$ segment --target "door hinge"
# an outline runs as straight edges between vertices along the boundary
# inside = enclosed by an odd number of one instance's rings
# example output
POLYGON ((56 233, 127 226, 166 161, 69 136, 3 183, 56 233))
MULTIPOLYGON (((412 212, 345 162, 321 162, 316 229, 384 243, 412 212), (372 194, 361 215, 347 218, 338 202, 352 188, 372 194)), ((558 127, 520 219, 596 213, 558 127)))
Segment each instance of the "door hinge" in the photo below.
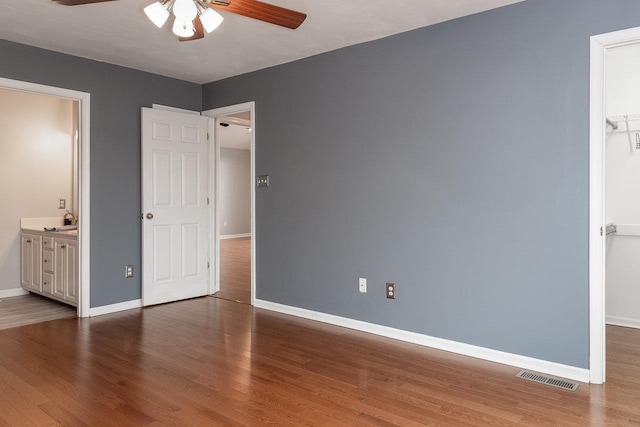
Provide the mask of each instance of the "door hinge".
POLYGON ((207 265, 208 270, 210 267, 210 263, 208 260, 207 265))
POLYGON ((210 135, 208 131, 206 135, 207 137, 207 141, 210 141, 210 135))
POLYGON ((210 200, 208 196, 206 200, 207 201, 207 205, 210 205, 210 200))

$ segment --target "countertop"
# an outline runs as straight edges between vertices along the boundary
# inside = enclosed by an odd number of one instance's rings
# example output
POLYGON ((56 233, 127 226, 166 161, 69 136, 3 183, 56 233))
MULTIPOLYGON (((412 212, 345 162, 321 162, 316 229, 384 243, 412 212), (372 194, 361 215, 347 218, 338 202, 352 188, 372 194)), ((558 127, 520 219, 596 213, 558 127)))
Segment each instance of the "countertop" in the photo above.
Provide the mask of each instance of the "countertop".
POLYGON ((39 229, 35 228, 21 228, 22 232, 33 233, 47 236, 56 237, 60 237, 77 238, 77 230, 67 231, 46 231, 42 228, 39 229))

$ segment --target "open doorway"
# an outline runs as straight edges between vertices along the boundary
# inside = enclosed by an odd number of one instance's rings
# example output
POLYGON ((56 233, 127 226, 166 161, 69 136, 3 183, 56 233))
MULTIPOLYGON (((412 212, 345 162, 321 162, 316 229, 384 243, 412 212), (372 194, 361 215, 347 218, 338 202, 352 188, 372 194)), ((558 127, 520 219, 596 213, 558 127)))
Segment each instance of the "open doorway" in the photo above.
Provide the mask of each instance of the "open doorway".
POLYGON ((607 334, 615 333, 618 337, 632 335, 636 341, 640 336, 640 294, 634 285, 640 278, 640 270, 634 260, 636 249, 640 249, 640 206, 637 202, 637 179, 640 175, 640 85, 640 27, 591 37, 590 205, 589 252, 590 332, 590 379, 592 383, 603 383, 606 377, 607 345, 607 334))
POLYGON ((89 316, 89 196, 89 150, 89 94, 63 89, 7 79, 0 79, 0 104, 3 109, 2 142, 2 181, 3 208, 0 212, 3 226, 0 231, 3 237, 0 249, 0 295, 5 313, 10 313, 11 322, 4 323, 5 327, 15 326, 77 315, 83 317, 89 316), (44 227, 60 227, 65 225, 65 215, 76 229, 54 234, 45 233, 44 227))
POLYGON ((250 102, 203 112, 205 116, 212 118, 210 122, 210 133, 213 137, 215 148, 212 152, 212 166, 211 187, 213 191, 215 212, 212 216, 212 230, 211 251, 215 260, 212 271, 212 294, 217 297, 254 305, 256 296, 255 251, 256 246, 255 215, 255 103, 250 102))
POLYGON ((217 224, 219 231, 219 290, 214 296, 243 303, 251 304, 251 192, 252 188, 251 159, 252 132, 250 111, 243 111, 216 118, 215 122, 219 149, 218 163, 217 208, 217 224))
POLYGON ((609 49, 606 56, 605 93, 606 134, 604 151, 605 163, 605 221, 607 228, 605 255, 605 309, 607 325, 612 325, 640 329, 640 289, 637 285, 640 281, 640 265, 636 258, 640 251, 640 198, 636 196, 640 193, 640 40, 638 42, 609 49))
MULTIPOLYGON (((0 264, 0 329, 34 323, 41 321, 75 316, 77 302, 75 289, 67 295, 74 297, 73 301, 65 300, 65 291, 55 293, 53 280, 55 268, 53 240, 44 240, 45 236, 52 236, 57 233, 44 234, 43 227, 63 225, 65 215, 76 219, 77 211, 74 178, 77 174, 77 148, 78 102, 64 98, 1 88, 0 93, 0 178, 3 207, 0 211, 0 250, 2 254, 0 264), (43 253, 43 243, 48 245, 43 253)), ((76 240, 77 234, 75 230, 63 234, 65 238, 76 240)), ((77 250, 73 252, 69 265, 77 266, 77 250)), ((65 278, 58 274, 61 286, 65 278)), ((77 285, 77 280, 72 279, 73 286, 77 285)))

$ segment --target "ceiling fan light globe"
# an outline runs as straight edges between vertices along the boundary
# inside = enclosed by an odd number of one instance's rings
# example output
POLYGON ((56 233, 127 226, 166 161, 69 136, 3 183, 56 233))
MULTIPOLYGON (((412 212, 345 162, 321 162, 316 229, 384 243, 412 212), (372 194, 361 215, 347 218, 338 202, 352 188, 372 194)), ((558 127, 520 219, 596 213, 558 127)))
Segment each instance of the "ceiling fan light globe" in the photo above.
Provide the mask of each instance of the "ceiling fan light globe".
POLYGON ((177 20, 184 21, 193 21, 198 14, 198 10, 196 5, 193 0, 176 0, 173 6, 173 12, 177 20))
POLYGON ((148 18, 160 29, 166 22, 169 16, 169 13, 165 7, 159 2, 156 2, 144 8, 144 11, 148 18))
POLYGON ((192 37, 195 33, 194 27, 192 21, 186 21, 180 20, 176 18, 173 25, 173 30, 172 28, 173 33, 179 37, 183 37, 187 38, 192 37))
POLYGON ((203 26, 207 33, 211 33, 213 31, 223 22, 224 18, 218 13, 212 9, 208 9, 200 15, 200 20, 203 26))

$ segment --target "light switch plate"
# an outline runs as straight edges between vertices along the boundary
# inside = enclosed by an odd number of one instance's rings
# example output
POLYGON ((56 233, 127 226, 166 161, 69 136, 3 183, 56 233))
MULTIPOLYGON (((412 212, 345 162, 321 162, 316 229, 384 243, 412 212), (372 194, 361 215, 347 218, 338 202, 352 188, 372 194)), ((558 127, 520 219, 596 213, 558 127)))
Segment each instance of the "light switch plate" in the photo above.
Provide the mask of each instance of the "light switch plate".
POLYGON ((269 186, 269 176, 267 175, 260 175, 256 177, 257 183, 257 187, 260 188, 268 188, 269 186))

